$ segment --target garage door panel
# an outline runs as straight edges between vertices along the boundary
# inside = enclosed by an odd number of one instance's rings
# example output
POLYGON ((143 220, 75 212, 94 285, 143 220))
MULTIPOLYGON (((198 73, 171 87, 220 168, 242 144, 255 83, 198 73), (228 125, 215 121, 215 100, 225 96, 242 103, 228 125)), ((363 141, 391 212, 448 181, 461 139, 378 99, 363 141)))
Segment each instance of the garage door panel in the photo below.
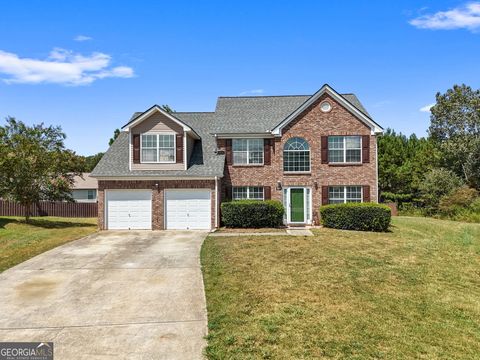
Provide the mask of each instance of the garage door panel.
POLYGON ((206 189, 192 190, 184 189, 186 190, 166 190, 165 195, 165 199, 166 229, 211 229, 211 207, 210 190, 206 189))
POLYGON ((151 229, 152 209, 151 190, 139 191, 125 190, 117 191, 107 190, 107 195, 106 199, 107 203, 106 209, 107 213, 107 225, 108 229, 116 230, 119 229, 151 229))

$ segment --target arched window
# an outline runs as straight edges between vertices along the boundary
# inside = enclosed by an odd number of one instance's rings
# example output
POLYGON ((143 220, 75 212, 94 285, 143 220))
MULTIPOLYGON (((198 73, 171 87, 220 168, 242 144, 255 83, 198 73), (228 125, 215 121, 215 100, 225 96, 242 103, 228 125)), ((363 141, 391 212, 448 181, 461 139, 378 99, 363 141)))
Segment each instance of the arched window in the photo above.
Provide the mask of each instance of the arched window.
POLYGON ((310 150, 308 142, 302 138, 295 137, 290 139, 286 142, 284 146, 283 156, 284 172, 310 172, 310 150))

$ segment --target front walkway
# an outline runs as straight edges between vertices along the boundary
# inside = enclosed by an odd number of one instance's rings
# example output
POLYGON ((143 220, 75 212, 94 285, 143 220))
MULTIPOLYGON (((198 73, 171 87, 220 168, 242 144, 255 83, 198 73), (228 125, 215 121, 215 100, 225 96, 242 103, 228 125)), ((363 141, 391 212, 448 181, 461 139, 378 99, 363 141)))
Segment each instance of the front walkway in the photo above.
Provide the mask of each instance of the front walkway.
POLYGON ((205 297, 199 259, 200 247, 207 232, 183 231, 126 232, 101 232, 46 252, 0 274, 0 341, 54 341, 54 359, 200 359, 205 342, 207 323, 205 297))

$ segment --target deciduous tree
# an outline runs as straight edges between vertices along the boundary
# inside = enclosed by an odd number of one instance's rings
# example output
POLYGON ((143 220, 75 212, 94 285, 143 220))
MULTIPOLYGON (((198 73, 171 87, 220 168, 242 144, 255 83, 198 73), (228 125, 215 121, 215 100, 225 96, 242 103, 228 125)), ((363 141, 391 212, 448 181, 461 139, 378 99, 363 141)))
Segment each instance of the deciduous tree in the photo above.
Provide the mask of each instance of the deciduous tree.
POLYGON ((64 143, 65 135, 59 126, 46 126, 42 124, 29 126, 9 116, 5 126, 0 126, 0 197, 16 201, 25 206, 25 215, 28 222, 32 205, 37 204, 42 200, 59 201, 63 200, 72 201, 71 192, 74 176, 79 174, 83 166, 82 160, 72 151, 65 148, 64 143))
POLYGON ((460 85, 454 85, 452 89, 448 89, 444 94, 436 93, 436 104, 431 109, 431 124, 429 130, 430 135, 437 145, 441 152, 442 156, 442 166, 451 170, 464 179, 467 184, 478 189, 480 188, 480 90, 474 90, 470 87, 464 84, 460 85))

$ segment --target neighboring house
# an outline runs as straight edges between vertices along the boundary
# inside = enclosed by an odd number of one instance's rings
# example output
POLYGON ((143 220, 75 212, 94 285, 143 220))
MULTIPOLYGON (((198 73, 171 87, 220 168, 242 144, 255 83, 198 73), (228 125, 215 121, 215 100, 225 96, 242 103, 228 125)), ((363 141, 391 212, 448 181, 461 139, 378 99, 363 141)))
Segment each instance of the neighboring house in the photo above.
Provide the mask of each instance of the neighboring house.
POLYGON ((377 137, 383 130, 371 117, 354 94, 340 94, 325 84, 317 93, 306 96, 278 96, 218 97, 215 112, 177 112, 169 114, 156 105, 143 112, 134 115, 91 174, 98 179, 99 225, 101 229, 208 229, 220 226, 220 203, 233 199, 276 199, 283 202, 286 210, 285 223, 289 225, 319 224, 318 208, 326 203, 377 201, 377 137))
POLYGON ((72 194, 73 199, 77 202, 97 202, 97 198, 98 180, 90 176, 90 173, 82 173, 82 176, 75 176, 74 179, 72 194))

